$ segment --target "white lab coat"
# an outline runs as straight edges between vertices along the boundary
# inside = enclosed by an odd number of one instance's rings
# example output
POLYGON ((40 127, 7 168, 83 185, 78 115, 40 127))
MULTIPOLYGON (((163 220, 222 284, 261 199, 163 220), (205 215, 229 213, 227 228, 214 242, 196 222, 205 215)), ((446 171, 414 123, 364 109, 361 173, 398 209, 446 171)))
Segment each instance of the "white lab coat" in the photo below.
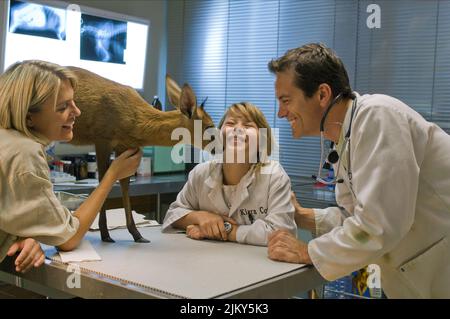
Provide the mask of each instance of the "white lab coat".
POLYGON ((290 200, 291 189, 289 177, 278 162, 272 161, 258 171, 255 166, 241 179, 236 190, 236 198, 230 208, 226 205, 223 194, 223 184, 222 165, 214 161, 210 161, 198 165, 191 171, 187 182, 178 195, 176 201, 171 204, 166 214, 163 225, 163 232, 171 229, 170 225, 190 212, 197 210, 202 210, 224 215, 233 218, 239 225, 236 235, 237 242, 242 243, 265 246, 268 242, 268 234, 275 229, 283 228, 296 235, 297 229, 294 218, 294 208, 290 200), (248 216, 250 213, 255 221, 251 223, 252 218, 248 216))
MULTIPOLYGON (((342 154, 340 177, 345 182, 336 185, 336 201, 345 211, 338 208, 316 209, 316 238, 309 243, 308 250, 313 263, 323 277, 328 280, 335 280, 369 264, 379 264, 381 272, 381 287, 389 298, 450 298, 450 136, 434 124, 426 121, 416 112, 397 99, 384 95, 357 95, 357 112, 353 120, 350 140, 353 193, 349 183, 347 155, 348 147, 342 154)), ((347 132, 351 111, 349 107, 343 126, 343 132, 347 132)))

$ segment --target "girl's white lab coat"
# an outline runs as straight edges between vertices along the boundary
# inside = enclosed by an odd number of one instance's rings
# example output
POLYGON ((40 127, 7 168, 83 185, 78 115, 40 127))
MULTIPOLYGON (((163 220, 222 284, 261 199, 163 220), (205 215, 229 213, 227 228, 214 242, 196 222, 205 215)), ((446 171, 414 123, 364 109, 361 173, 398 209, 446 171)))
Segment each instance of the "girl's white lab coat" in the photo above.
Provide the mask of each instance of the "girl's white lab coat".
POLYGON ((241 180, 236 189, 236 198, 230 208, 225 204, 222 188, 223 184, 222 165, 214 161, 210 161, 198 165, 191 171, 187 182, 167 211, 163 225, 163 231, 167 230, 170 225, 190 212, 200 210, 212 212, 233 218, 239 226, 236 235, 237 242, 258 245, 267 245, 268 234, 275 229, 283 228, 296 235, 296 225, 294 219, 294 208, 290 200, 291 187, 289 177, 279 163, 275 161, 271 161, 259 170, 255 170, 255 165, 241 180))
MULTIPOLYGON (((316 209, 316 238, 309 243, 308 250, 313 263, 323 277, 329 280, 335 280, 369 264, 379 264, 381 272, 381 287, 389 298, 450 298, 450 136, 434 124, 426 121, 417 113, 399 100, 385 95, 357 95, 357 111, 351 127, 350 155, 347 148, 342 155, 340 176, 345 182, 336 186, 336 200, 341 208, 316 209), (348 155, 351 160, 352 181, 348 180, 348 155)), ((347 131, 350 121, 350 107, 343 125, 343 132, 347 131)))

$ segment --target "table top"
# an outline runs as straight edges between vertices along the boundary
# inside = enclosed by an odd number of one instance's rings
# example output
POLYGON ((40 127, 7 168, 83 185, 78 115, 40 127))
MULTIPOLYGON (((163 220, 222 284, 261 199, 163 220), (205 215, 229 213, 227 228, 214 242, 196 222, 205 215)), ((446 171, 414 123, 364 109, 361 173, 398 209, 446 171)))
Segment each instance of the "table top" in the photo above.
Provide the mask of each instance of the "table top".
MULTIPOLYGON (((135 243, 126 229, 111 230, 111 235, 117 243, 102 243, 98 232, 88 233, 86 237, 100 256, 103 261, 83 262, 69 265, 56 261, 47 260, 45 265, 26 274, 20 274, 21 277, 64 292, 86 298, 288 298, 321 285, 325 282, 314 267, 310 266, 271 261, 267 256, 267 247, 261 247, 228 242, 223 242, 206 240, 202 241, 193 240, 180 233, 161 233, 161 227, 139 228, 144 237, 151 240, 150 244, 135 243), (75 270, 74 265, 78 266, 81 271, 80 289, 68 288, 66 282, 70 274, 68 266, 75 270)), ((1 264, 0 270, 10 275, 15 274, 13 265, 8 266, 1 264)), ((56 252, 53 247, 45 247, 46 255, 51 256, 56 252)))

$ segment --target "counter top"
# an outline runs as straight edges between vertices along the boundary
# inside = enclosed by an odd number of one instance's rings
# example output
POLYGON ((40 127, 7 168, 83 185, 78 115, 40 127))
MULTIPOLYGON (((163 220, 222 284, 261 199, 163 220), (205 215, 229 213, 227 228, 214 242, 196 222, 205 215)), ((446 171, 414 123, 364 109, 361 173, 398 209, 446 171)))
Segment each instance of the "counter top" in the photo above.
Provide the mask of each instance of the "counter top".
MULTIPOLYGON (((130 182, 130 196, 136 196, 156 194, 161 193, 175 193, 180 191, 184 185, 187 179, 186 173, 178 173, 176 174, 172 174, 156 175, 148 177, 136 177, 134 181, 130 182)), ((78 194, 90 194, 95 189, 96 185, 82 184, 78 184, 74 183, 73 185, 66 185, 62 186, 54 185, 54 191, 63 191, 78 194)), ((117 198, 121 197, 120 184, 117 182, 113 187, 108 197, 109 198, 117 198)))

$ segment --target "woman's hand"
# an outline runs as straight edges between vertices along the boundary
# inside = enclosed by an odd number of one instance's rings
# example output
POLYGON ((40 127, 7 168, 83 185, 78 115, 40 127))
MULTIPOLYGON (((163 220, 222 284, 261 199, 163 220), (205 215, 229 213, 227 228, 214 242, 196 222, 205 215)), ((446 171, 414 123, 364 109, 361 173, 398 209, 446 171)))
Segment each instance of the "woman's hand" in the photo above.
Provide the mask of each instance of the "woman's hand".
POLYGON ((108 173, 113 174, 114 178, 117 180, 123 179, 132 175, 135 173, 140 163, 142 156, 142 150, 138 149, 128 149, 115 159, 111 164, 108 170, 108 173))
POLYGON ((34 266, 36 268, 42 265, 45 259, 45 255, 38 242, 31 238, 26 239, 17 241, 10 247, 7 253, 8 256, 12 256, 20 251, 18 256, 15 261, 16 271, 24 273, 34 266))

